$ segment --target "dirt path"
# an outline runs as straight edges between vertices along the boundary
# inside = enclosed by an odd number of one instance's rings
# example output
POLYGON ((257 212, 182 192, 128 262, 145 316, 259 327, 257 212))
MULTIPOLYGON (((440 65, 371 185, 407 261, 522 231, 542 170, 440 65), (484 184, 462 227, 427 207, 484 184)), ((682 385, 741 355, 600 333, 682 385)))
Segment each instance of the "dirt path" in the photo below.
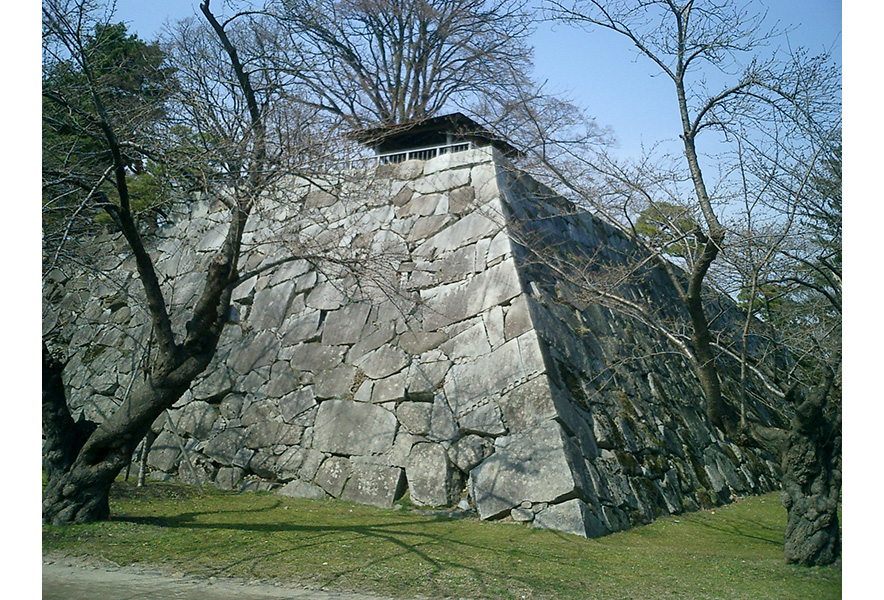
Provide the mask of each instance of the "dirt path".
POLYGON ((165 575, 147 568, 129 567, 95 566, 65 557, 44 557, 42 568, 42 600, 289 600, 390 600, 379 596, 357 593, 341 593, 277 586, 255 582, 211 579, 206 580, 189 577, 165 575))

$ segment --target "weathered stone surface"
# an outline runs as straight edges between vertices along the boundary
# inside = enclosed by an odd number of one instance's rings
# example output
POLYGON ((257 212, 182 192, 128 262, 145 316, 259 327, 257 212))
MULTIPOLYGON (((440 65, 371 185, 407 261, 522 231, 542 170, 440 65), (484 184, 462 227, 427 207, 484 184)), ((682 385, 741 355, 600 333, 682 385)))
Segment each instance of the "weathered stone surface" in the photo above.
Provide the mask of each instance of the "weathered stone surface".
POLYGON ((243 433, 241 428, 230 428, 222 431, 208 441, 203 448, 203 453, 214 461, 226 466, 232 466, 234 457, 239 449, 243 447, 243 433))
POLYGON ((294 282, 286 282, 279 285, 262 289, 255 294, 249 318, 250 325, 258 329, 271 329, 279 327, 282 323, 285 317, 294 292, 294 282))
POLYGON ((477 507, 480 517, 484 519, 502 515, 526 500, 533 502, 553 502, 574 493, 580 484, 581 479, 576 472, 576 450, 564 435, 559 424, 552 422, 540 426, 530 432, 510 436, 507 444, 471 471, 471 495, 477 507))
POLYGON ((315 485, 305 481, 296 479, 279 488, 276 492, 279 495, 296 498, 317 499, 322 499, 328 497, 323 489, 315 485))
POLYGON ((494 445, 485 438, 475 434, 468 434, 454 442, 448 449, 448 456, 452 463, 463 472, 467 473, 488 457, 494 452, 494 445))
POLYGON ((248 468, 259 477, 272 480, 276 475, 276 464, 279 458, 271 452, 265 449, 261 449, 254 454, 248 464, 248 468))
POLYGON ((454 415, 443 395, 438 394, 434 397, 431 418, 431 424, 428 438, 435 441, 443 441, 455 439, 459 432, 454 415))
POLYGON ((270 365, 275 361, 280 345, 276 335, 269 331, 259 332, 254 338, 245 339, 232 349, 227 365, 242 376, 259 367, 270 365))
POLYGON ((306 453, 304 449, 299 446, 293 446, 284 451, 278 458, 275 469, 277 479, 281 481, 287 481, 297 478, 300 468, 304 461, 306 453))
POLYGON ((399 421, 411 434, 423 436, 429 434, 430 430, 433 404, 424 402, 403 402, 396 407, 396 415, 399 421))
POLYGON ((351 393, 351 388, 355 380, 357 372, 357 368, 351 365, 342 364, 332 369, 321 371, 316 377, 314 381, 314 393, 317 398, 342 398, 349 397, 351 393))
POLYGON ((329 346, 318 343, 305 343, 294 347, 292 351, 291 363, 292 369, 316 372, 329 369, 341 364, 346 347, 344 346, 329 346))
POLYGON ((478 274, 464 282, 452 283, 421 291, 421 297, 424 302, 424 327, 431 331, 476 315, 496 305, 501 304, 517 296, 522 291, 513 261, 505 261, 478 274))
POLYGON ((215 484, 218 488, 226 490, 232 490, 237 488, 243 480, 245 471, 238 467, 221 467, 218 471, 215 478, 215 484))
POLYGON ((445 449, 438 443, 418 443, 412 447, 406 471, 409 492, 411 501, 418 505, 433 506, 450 506, 458 501, 462 488, 462 479, 449 460, 445 449))
POLYGON ((506 434, 507 430, 503 423, 501 416, 501 412, 497 402, 493 400, 489 400, 476 405, 471 408, 458 417, 457 421, 462 432, 492 436, 496 436, 506 434))
POLYGON ((441 345, 440 348, 450 360, 456 363, 461 362, 474 360, 491 352, 491 348, 483 321, 479 319, 474 325, 456 335, 446 342, 441 345))
POLYGON ((514 388, 500 397, 499 404, 504 419, 512 433, 517 433, 528 430, 539 424, 554 418, 557 414, 549 383, 546 377, 538 376, 514 388))
POLYGON ((282 418, 286 423, 290 423, 301 414, 318 405, 312 387, 308 387, 301 388, 279 400, 279 408, 282 418))
POLYGON ((304 428, 297 425, 291 425, 276 421, 262 421, 246 428, 243 442, 245 447, 254 449, 263 448, 270 448, 277 445, 294 445, 299 443, 302 435, 304 428))
POLYGON ((351 464, 349 460, 343 457, 333 456, 326 459, 319 468, 314 479, 314 483, 320 487, 326 492, 334 497, 339 497, 343 490, 345 484, 350 475, 351 469, 351 464))
POLYGON ((275 419, 280 413, 276 401, 269 399, 259 399, 251 402, 242 409, 241 423, 244 427, 264 422, 275 419))
POLYGON ((177 469, 178 461, 181 457, 180 440, 175 434, 170 431, 162 431, 154 441, 148 454, 147 463, 151 468, 166 472, 172 472, 177 469))
POLYGON ((306 304, 308 307, 320 310, 335 310, 343 306, 346 301, 346 296, 342 291, 331 283, 327 282, 323 282, 316 285, 306 298, 306 304))
POLYGON ((406 386, 406 379, 407 373, 403 371, 396 374, 374 382, 371 395, 371 402, 376 403, 393 402, 402 400, 405 396, 406 386))
POLYGON ((368 464, 353 464, 351 474, 341 495, 342 499, 363 504, 368 504, 384 508, 390 508, 395 500, 403 495, 405 487, 405 476, 402 468, 368 464))
POLYGON ((552 505, 534 515, 533 527, 556 530, 588 538, 599 537, 610 532, 582 499, 575 498, 558 504, 552 505))
POLYGON ((320 404, 316 420, 313 440, 314 448, 322 451, 353 455, 382 454, 392 448, 398 423, 394 414, 387 410, 375 405, 342 400, 328 400, 320 404))
POLYGON ((407 366, 410 359, 401 349, 395 346, 387 344, 365 355, 353 363, 364 372, 366 376, 372 379, 381 379, 399 371, 407 366))
POLYGON ((398 340, 398 345, 409 354, 415 355, 419 355, 435 348, 444 342, 448 340, 448 336, 442 332, 426 332, 422 331, 412 332, 409 331, 402 334, 398 340))
POLYGON ((413 360, 409 366, 405 384, 407 394, 410 399, 421 401, 431 401, 435 392, 445 379, 452 363, 439 352, 435 351, 430 351, 413 360))
POLYGON ((294 345, 305 341, 312 340, 318 336, 320 331, 320 324, 321 311, 312 309, 293 316, 286 320, 280 329, 284 334, 281 342, 281 346, 285 347, 294 345))
POLYGON ((355 303, 336 310, 331 311, 326 318, 323 326, 322 343, 328 345, 352 344, 358 341, 362 332, 372 306, 366 303, 355 303))
POLYGON ((532 331, 504 344, 490 353, 474 361, 453 365, 445 380, 444 389, 455 413, 460 416, 471 410, 483 399, 495 398, 517 384, 537 375, 546 369, 536 336, 532 331))
POLYGON ((270 397, 282 397, 296 390, 300 385, 298 373, 291 368, 290 364, 286 361, 276 361, 271 368, 270 379, 262 388, 262 392, 270 397))
POLYGON ((218 416, 218 410, 206 402, 198 401, 192 401, 179 410, 174 413, 172 420, 179 434, 188 436, 203 440, 207 438, 218 416))
POLYGON ((233 378, 228 370, 222 367, 211 370, 206 375, 200 382, 191 389, 196 400, 204 400, 216 398, 225 394, 233 389, 233 378))

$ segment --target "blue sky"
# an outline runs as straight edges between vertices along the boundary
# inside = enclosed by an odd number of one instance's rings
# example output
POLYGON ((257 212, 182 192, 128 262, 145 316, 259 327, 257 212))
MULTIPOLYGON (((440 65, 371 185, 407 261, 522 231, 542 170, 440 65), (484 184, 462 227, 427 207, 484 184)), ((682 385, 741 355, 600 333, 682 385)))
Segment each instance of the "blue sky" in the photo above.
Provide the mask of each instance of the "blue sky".
MULTIPOLYGON (((636 58, 636 54, 624 38, 604 31, 589 33, 568 27, 542 24, 532 38, 535 55, 535 79, 547 82, 548 90, 566 95, 592 115, 600 126, 611 128, 619 142, 619 152, 634 156, 640 151, 641 145, 674 138, 680 127, 670 83, 660 77, 652 77, 653 69, 648 61, 636 58)), ((789 44, 805 46, 816 52, 832 49, 835 60, 841 62, 841 0, 756 0, 756 5, 768 8, 768 21, 795 28, 788 37, 789 44)), ((126 21, 142 38, 151 39, 157 35, 166 19, 174 20, 198 13, 197 2, 184 0, 156 0, 149 2, 134 0, 117 0, 117 19, 126 21)))

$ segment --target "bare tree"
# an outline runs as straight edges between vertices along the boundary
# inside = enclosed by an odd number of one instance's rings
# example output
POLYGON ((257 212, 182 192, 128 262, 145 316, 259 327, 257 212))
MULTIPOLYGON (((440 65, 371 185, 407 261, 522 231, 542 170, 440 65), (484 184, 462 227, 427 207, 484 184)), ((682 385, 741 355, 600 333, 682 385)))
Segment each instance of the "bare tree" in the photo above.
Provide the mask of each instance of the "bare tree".
MULTIPOLYGON (((94 24, 107 24, 110 14, 101 15, 101 6, 86 0, 47 0, 43 5, 44 69, 63 67, 78 75, 83 95, 78 102, 44 82, 44 102, 60 109, 43 112, 58 120, 67 117, 96 150, 91 156, 92 168, 63 171, 66 156, 58 156, 60 145, 53 146, 55 160, 49 162, 58 172, 44 178, 44 194, 71 194, 85 207, 96 207, 108 215, 124 238, 133 257, 150 320, 149 356, 145 367, 117 409, 96 427, 73 421, 59 377, 64 364, 43 347, 43 426, 48 481, 43 496, 43 522, 61 524, 99 520, 109 516, 108 493, 115 476, 130 462, 134 450, 158 416, 175 403, 210 362, 227 319, 232 288, 244 275, 238 269, 244 228, 254 204, 271 190, 281 174, 280 157, 290 156, 291 148, 283 148, 292 133, 275 131, 273 106, 280 90, 257 74, 261 60, 243 54, 233 29, 238 17, 218 18, 207 0, 199 6, 213 37, 202 48, 225 58, 223 73, 210 73, 203 87, 190 87, 182 92, 195 105, 218 110, 216 121, 201 120, 191 113, 190 128, 169 127, 163 140, 169 144, 144 145, 129 120, 136 115, 130 110, 113 110, 112 90, 102 81, 105 74, 88 44, 94 24), (201 163, 205 168, 198 172, 203 192, 226 204, 228 217, 226 237, 206 268, 202 291, 187 315, 172 315, 147 245, 136 221, 130 184, 139 165, 151 158, 168 162, 176 153, 183 154, 189 168, 201 163)), ((176 108, 179 119, 187 116, 184 103, 176 108)), ((297 122, 287 122, 289 130, 297 130, 297 122)), ((195 173, 181 168, 192 180, 195 173)))
POLYGON ((294 53, 283 67, 309 90, 312 104, 359 125, 401 123, 431 117, 453 103, 472 101, 476 95, 511 85, 514 74, 525 73, 532 55, 524 40, 530 32, 531 19, 527 18, 525 0, 281 0, 269 7, 288 29, 294 53))
MULTIPOLYGON (((563 256, 540 250, 537 258, 592 299, 641 321, 664 337, 688 359, 705 396, 707 418, 734 442, 763 448, 784 459, 787 480, 800 471, 839 471, 830 448, 812 455, 805 464, 789 463, 790 449, 809 439, 801 415, 825 404, 838 382, 821 369, 813 379, 795 378, 794 371, 770 369, 768 360, 776 353, 795 360, 781 345, 767 353, 749 333, 749 326, 756 327, 756 307, 750 310, 741 333, 729 295, 752 286, 757 290, 778 275, 786 241, 792 240, 796 202, 805 197, 819 158, 831 145, 840 115, 840 78, 825 57, 813 57, 800 50, 763 52, 778 35, 763 27, 763 15, 755 15, 731 2, 620 1, 600 2, 589 0, 570 3, 551 1, 545 5, 552 18, 585 29, 601 28, 621 35, 670 82, 680 117, 681 156, 676 159, 647 157, 628 165, 580 144, 562 143, 543 133, 544 119, 524 119, 545 142, 534 157, 546 180, 636 240, 643 251, 614 264, 603 264, 597 256, 563 256), (794 401, 799 408, 791 431, 763 426, 741 409, 741 399, 723 391, 720 370, 726 361, 735 361, 743 370, 742 393, 794 401), (680 300, 683 310, 672 313, 621 292, 626 283, 644 285, 656 273, 664 273, 680 300), (700 149, 707 140, 717 155, 704 156, 700 149), (772 221, 764 225, 748 222, 748 216, 772 221), (743 259, 743 277, 729 267, 737 264, 743 259)), ((815 479, 827 489, 813 492, 823 515, 813 526, 786 531, 796 539, 815 539, 787 557, 790 562, 827 565, 838 557, 837 502, 841 474, 815 479)), ((787 539, 787 548, 801 546, 787 539)))

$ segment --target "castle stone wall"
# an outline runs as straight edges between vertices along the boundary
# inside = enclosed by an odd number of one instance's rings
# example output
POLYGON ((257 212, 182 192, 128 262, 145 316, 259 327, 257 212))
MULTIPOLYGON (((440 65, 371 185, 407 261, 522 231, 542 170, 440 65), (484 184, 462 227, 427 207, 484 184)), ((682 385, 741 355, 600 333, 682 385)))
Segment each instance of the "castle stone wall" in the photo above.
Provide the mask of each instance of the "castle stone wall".
MULTIPOLYGON (((715 505, 744 494, 769 491, 778 481, 770 460, 726 442, 704 416, 701 393, 686 364, 647 329, 597 305, 582 305, 524 249, 528 233, 553 243, 614 253, 630 249, 629 242, 590 216, 571 215, 538 184, 514 172, 496 151, 486 148, 386 166, 327 185, 292 183, 292 192, 263 202, 249 222, 240 270, 261 272, 235 289, 229 322, 212 364, 181 400, 153 426, 158 434, 147 459, 154 477, 196 478, 226 489, 274 489, 294 496, 333 497, 390 508, 405 492, 417 506, 459 506, 485 519, 506 517, 585 536, 599 536, 665 515, 715 505)), ((64 374, 73 410, 101 421, 124 396, 149 356, 147 314, 132 262, 118 236, 107 235, 95 241, 96 269, 59 268, 47 282, 44 330, 52 330, 70 358, 64 374)), ((182 309, 194 305, 206 263, 224 238, 226 211, 220 203, 201 202, 174 216, 159 230, 152 251, 179 331, 183 331, 182 309)), ((661 303, 674 300, 659 278, 637 291, 661 303)), ((777 413, 757 407, 756 413, 773 420, 777 413)))

